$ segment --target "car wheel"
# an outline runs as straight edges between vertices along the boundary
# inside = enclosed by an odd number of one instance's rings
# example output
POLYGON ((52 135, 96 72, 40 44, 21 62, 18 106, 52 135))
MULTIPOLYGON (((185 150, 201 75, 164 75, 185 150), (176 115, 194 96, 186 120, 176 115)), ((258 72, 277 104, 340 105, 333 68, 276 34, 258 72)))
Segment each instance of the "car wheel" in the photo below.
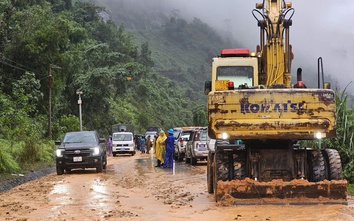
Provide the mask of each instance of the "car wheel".
POLYGON ((337 150, 333 149, 325 149, 323 154, 327 163, 328 173, 328 179, 331 180, 341 180, 343 179, 342 168, 341 163, 340 156, 337 150))
POLYGON ((310 177, 309 181, 312 182, 318 182, 327 179, 327 174, 326 167, 323 155, 321 151, 319 150, 308 150, 308 159, 310 167, 310 177))
POLYGON ((106 169, 107 165, 107 156, 106 154, 104 158, 103 169, 106 169))
POLYGON ((182 160, 183 162, 183 154, 178 151, 178 159, 177 160, 181 162, 182 160))
POLYGON ((99 164, 96 168, 96 172, 98 173, 101 173, 103 170, 103 164, 101 160, 100 166, 99 164))
POLYGON ((60 167, 57 166, 56 169, 57 175, 62 175, 64 172, 64 168, 60 167))
POLYGON ((179 152, 177 148, 175 146, 174 156, 174 160, 177 161, 178 160, 179 152))
POLYGON ((113 153, 113 157, 117 156, 116 155, 116 153, 113 153))
POLYGON ((131 155, 134 156, 136 153, 136 151, 133 151, 131 155))
POLYGON ((187 152, 185 155, 185 162, 186 164, 190 164, 191 160, 188 156, 187 152))
POLYGON ((193 157, 191 157, 190 160, 192 165, 196 165, 197 163, 197 158, 193 157))

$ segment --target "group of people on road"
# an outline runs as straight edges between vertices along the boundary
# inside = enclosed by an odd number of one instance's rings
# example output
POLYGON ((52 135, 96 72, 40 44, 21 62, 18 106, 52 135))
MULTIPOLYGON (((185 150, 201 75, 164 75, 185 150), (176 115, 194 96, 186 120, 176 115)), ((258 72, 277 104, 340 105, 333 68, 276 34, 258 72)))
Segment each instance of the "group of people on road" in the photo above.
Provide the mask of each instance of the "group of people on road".
POLYGON ((135 139, 136 149, 141 151, 141 153, 144 153, 149 154, 151 149, 152 144, 151 141, 151 137, 149 134, 146 138, 142 135, 137 135, 135 139))
POLYGON ((150 153, 151 145, 152 147, 151 138, 150 140, 151 136, 149 134, 146 138, 143 136, 140 137, 139 144, 138 143, 139 147, 139 151, 140 149, 141 153, 144 153, 148 154, 150 153))
MULTIPOLYGON (((138 151, 139 150, 143 153, 149 154, 152 146, 155 146, 154 147, 155 152, 157 160, 157 165, 154 167, 161 167, 165 168, 170 167, 168 168, 173 168, 174 143, 174 135, 173 137, 174 130, 169 128, 168 132, 168 136, 166 136, 166 134, 162 129, 159 133, 159 135, 155 134, 154 141, 153 145, 152 145, 150 137, 150 135, 149 134, 146 140, 144 136, 137 136, 136 143, 138 151)), ((108 153, 110 157, 112 154, 112 136, 109 136, 107 145, 108 147, 108 153)))

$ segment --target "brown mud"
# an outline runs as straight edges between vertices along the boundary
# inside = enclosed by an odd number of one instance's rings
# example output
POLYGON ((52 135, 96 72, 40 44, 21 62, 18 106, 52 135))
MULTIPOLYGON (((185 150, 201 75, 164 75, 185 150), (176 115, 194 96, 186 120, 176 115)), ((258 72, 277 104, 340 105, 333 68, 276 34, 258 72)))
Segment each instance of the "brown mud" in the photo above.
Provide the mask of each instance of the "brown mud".
POLYGON ((254 203, 259 204, 291 204, 298 205, 323 204, 341 204, 348 205, 347 196, 347 180, 333 181, 309 182, 306 180, 294 180, 287 182, 280 179, 267 182, 258 182, 248 178, 244 180, 234 180, 225 182, 221 181, 218 181, 217 195, 217 200, 222 205, 231 205, 250 204, 254 203))
POLYGON ((186 165, 182 163, 176 163, 175 170, 168 168, 164 169, 155 167, 156 162, 152 154, 142 154, 138 153, 134 156, 127 156, 109 157, 107 170, 103 173, 98 173, 94 170, 75 170, 60 176, 53 173, 38 179, 23 184, 0 194, 0 220, 28 221, 47 220, 63 221, 76 220, 94 221, 101 220, 149 220, 154 221, 167 220, 171 221, 194 220, 219 220, 223 221, 240 220, 266 220, 270 221, 285 220, 303 220, 307 221, 328 220, 354 220, 354 204, 352 198, 348 197, 348 205, 327 205, 323 204, 313 205, 243 205, 223 206, 215 202, 214 196, 207 193, 206 170, 206 162, 200 162, 195 166, 186 165))

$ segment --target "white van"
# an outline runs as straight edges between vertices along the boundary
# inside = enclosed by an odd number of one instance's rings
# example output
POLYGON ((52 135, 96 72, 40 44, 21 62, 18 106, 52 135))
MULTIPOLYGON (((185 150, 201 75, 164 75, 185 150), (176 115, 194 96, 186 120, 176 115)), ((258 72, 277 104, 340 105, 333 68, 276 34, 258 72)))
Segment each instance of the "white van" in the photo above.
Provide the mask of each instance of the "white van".
POLYGON ((112 152, 113 156, 116 156, 118 154, 131 154, 132 156, 135 155, 136 151, 135 150, 135 146, 133 133, 129 132, 117 132, 112 134, 112 152))

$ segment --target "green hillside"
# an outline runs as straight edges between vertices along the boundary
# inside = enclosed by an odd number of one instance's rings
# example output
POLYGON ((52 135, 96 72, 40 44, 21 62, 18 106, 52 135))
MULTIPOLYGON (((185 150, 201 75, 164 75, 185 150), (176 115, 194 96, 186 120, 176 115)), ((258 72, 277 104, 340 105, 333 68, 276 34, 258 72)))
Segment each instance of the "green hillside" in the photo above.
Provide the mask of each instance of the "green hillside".
POLYGON ((134 34, 135 42, 139 45, 148 42, 151 52, 151 57, 154 63, 153 71, 158 73, 176 82, 190 100, 195 103, 204 105, 206 101, 205 95, 203 94, 204 82, 210 78, 210 67, 212 57, 218 55, 219 51, 227 45, 223 39, 210 27, 198 18, 194 18, 193 21, 187 21, 180 17, 177 10, 170 11, 162 6, 159 1, 147 2, 136 0, 130 1, 120 0, 116 1, 106 0, 95 1, 96 4, 107 8, 108 13, 107 17, 117 24, 123 24, 128 31, 134 34))

